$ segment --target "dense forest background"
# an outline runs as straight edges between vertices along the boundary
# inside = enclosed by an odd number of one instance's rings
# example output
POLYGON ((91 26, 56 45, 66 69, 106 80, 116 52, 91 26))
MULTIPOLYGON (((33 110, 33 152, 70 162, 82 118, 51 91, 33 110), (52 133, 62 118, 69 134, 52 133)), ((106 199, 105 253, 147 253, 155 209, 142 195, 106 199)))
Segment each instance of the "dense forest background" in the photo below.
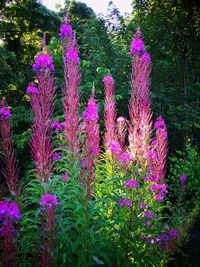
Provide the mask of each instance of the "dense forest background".
MULTIPOLYGON (((100 115, 103 115, 103 100, 104 96, 102 79, 105 74, 112 74, 116 81, 116 95, 118 115, 128 116, 127 102, 130 96, 130 80, 131 60, 129 54, 129 46, 136 28, 141 27, 145 43, 152 58, 153 65, 152 72, 152 98, 154 114, 156 117, 160 114, 165 118, 169 133, 170 154, 174 153, 176 149, 183 149, 188 139, 194 145, 199 147, 200 113, 200 48, 200 9, 198 0, 135 0, 132 4, 132 11, 130 15, 122 16, 117 8, 110 2, 108 8, 108 16, 96 15, 91 8, 80 2, 66 1, 69 7, 69 12, 73 28, 76 30, 81 60, 82 80, 80 88, 81 94, 81 108, 84 109, 93 84, 95 85, 97 97, 100 104, 100 115)), ((31 116, 28 99, 25 93, 28 83, 34 80, 34 73, 32 69, 34 57, 39 51, 43 33, 46 32, 48 44, 53 55, 55 67, 55 74, 57 85, 57 93, 55 117, 63 116, 60 101, 61 88, 63 83, 62 60, 59 37, 59 27, 65 10, 54 12, 49 10, 36 0, 0 0, 0 97, 4 96, 11 107, 13 116, 12 120, 15 146, 22 166, 21 170, 25 171, 29 162, 29 143, 31 116)))

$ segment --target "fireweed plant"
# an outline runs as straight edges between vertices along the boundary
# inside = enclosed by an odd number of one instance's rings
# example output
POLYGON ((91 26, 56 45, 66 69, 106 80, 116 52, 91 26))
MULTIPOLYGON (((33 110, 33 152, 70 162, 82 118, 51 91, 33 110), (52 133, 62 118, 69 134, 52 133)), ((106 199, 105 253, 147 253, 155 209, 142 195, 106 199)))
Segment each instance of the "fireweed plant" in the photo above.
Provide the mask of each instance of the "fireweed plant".
MULTIPOLYGON (((136 32, 131 44, 130 53, 132 58, 131 93, 129 104, 129 118, 118 117, 115 109, 114 80, 113 76, 105 76, 103 80, 105 91, 105 103, 104 110, 105 132, 101 139, 104 145, 100 148, 100 139, 98 105, 94 89, 82 115, 79 110, 79 101, 80 95, 79 88, 81 76, 79 53, 75 34, 72 29, 69 17, 66 14, 61 25, 59 37, 63 55, 64 77, 65 84, 62 89, 62 99, 64 118, 62 122, 53 118, 55 91, 53 72, 54 68, 52 57, 45 43, 44 37, 40 53, 36 56, 33 68, 36 75, 36 81, 28 85, 26 92, 29 96, 33 117, 30 147, 35 168, 30 172, 29 183, 24 186, 20 196, 20 213, 16 203, 5 199, 0 202, 0 221, 1 251, 5 262, 10 262, 6 266, 10 266, 15 260, 15 266, 95 266, 99 265, 110 266, 165 266, 168 260, 173 254, 180 240, 180 232, 171 224, 164 212, 166 205, 165 198, 168 193, 165 178, 168 143, 167 130, 164 119, 160 117, 153 123, 152 116, 150 88, 151 59, 145 48, 140 29, 136 32), (18 221, 20 222, 17 238, 15 234, 18 221), (15 244, 19 247, 15 251, 15 244)), ((11 195, 15 190, 18 177, 17 165, 11 140, 10 123, 11 116, 9 108, 2 102, 0 109, 0 126, 5 162, 3 171, 11 195)), ((180 182, 182 187, 187 179, 182 175, 180 182)))

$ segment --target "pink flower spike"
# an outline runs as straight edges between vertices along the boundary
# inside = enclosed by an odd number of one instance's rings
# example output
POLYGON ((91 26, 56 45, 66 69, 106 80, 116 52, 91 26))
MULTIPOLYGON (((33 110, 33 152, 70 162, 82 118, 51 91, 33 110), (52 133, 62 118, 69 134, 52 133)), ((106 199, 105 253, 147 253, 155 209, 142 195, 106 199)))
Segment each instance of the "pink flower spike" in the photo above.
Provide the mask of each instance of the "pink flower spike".
POLYGON ((140 56, 146 51, 143 40, 139 38, 136 38, 134 37, 131 44, 130 51, 130 55, 133 56, 140 56))
POLYGON ((151 58, 149 54, 148 53, 145 53, 141 56, 140 61, 143 63, 147 63, 145 62, 150 63, 151 63, 151 58))
POLYGON ((61 24, 60 31, 60 40, 64 40, 66 38, 73 38, 73 33, 71 25, 64 22, 64 23, 61 24))
POLYGON ((66 63, 68 61, 70 61, 78 65, 79 63, 79 58, 77 50, 78 49, 72 48, 67 52, 65 59, 66 59, 66 63))

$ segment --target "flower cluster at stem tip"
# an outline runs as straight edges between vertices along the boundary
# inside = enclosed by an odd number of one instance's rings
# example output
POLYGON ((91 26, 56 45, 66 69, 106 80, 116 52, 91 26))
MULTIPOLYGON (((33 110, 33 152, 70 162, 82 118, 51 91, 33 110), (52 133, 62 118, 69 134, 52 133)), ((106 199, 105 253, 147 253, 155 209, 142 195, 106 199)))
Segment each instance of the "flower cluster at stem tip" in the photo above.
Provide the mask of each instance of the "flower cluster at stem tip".
POLYGON ((79 57, 78 52, 76 48, 71 48, 71 50, 70 48, 68 52, 67 52, 65 57, 66 63, 69 62, 70 62, 74 63, 78 65, 79 63, 79 57))
POLYGON ((59 205, 58 201, 56 196, 49 194, 44 194, 42 197, 41 201, 40 202, 40 206, 44 209, 52 209, 50 208, 55 207, 59 205))
POLYGON ((66 23, 62 23, 60 29, 60 40, 64 40, 66 38, 72 38, 73 36, 73 31, 71 25, 66 23))
POLYGON ((112 76, 107 75, 107 77, 106 75, 103 79, 103 81, 106 86, 110 86, 114 85, 114 80, 112 76))
POLYGON ((30 85, 27 87, 26 94, 31 95, 38 95, 39 92, 37 87, 33 85, 30 85))
POLYGON ((33 70, 37 72, 52 72, 54 71, 54 67, 53 63, 52 58, 49 54, 40 54, 36 56, 35 62, 33 66, 33 70))
POLYGON ((85 120, 90 121, 97 122, 99 118, 98 111, 98 105, 93 97, 89 101, 86 109, 83 113, 82 118, 85 120))
POLYGON ((143 41, 141 37, 142 34, 140 30, 137 30, 137 31, 133 39, 132 40, 130 50, 130 54, 131 56, 140 58, 140 62, 145 63, 145 62, 150 63, 151 63, 151 58, 149 54, 147 52, 146 54, 146 49, 143 41))
POLYGON ((4 107, 2 108, 0 108, 0 120, 3 120, 5 118, 9 120, 11 119, 11 113, 10 108, 6 107, 7 108, 4 107))

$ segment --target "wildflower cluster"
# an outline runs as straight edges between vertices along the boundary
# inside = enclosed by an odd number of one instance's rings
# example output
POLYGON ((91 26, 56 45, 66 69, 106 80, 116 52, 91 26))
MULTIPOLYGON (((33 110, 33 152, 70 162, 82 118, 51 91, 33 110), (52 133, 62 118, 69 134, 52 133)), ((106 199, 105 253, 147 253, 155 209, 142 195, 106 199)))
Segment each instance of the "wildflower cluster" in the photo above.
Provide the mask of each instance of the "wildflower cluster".
POLYGON ((98 109, 98 104, 97 104, 95 99, 93 98, 91 98, 88 102, 86 110, 83 113, 82 118, 85 120, 96 122, 99 120, 98 109))
POLYGON ((67 23, 63 22, 61 25, 60 30, 60 40, 64 40, 66 38, 71 38, 73 37, 73 33, 71 25, 67 23))
POLYGON ((10 236, 14 236, 15 234, 15 226, 21 218, 20 212, 18 206, 15 202, 10 202, 6 200, 2 201, 0 201, 0 236, 4 237, 8 235, 10 236))
POLYGON ((79 57, 78 52, 76 48, 72 48, 68 50, 65 57, 66 63, 70 61, 71 62, 78 65, 79 63, 79 57))
POLYGON ((56 196, 49 194, 44 194, 42 197, 41 201, 40 202, 40 206, 44 209, 46 210, 47 208, 47 210, 55 207, 59 205, 58 201, 56 196))
POLYGON ((52 72, 54 71, 54 67, 53 63, 52 58, 49 54, 40 54, 36 56, 35 62, 33 66, 33 70, 36 72, 52 72))
POLYGON ((174 249, 175 244, 176 242, 179 238, 179 234, 177 230, 173 228, 168 231, 170 232, 166 232, 162 233, 158 236, 147 237, 146 240, 147 243, 152 245, 156 245, 160 248, 168 251, 169 253, 170 251, 170 250, 174 249))
POLYGON ((56 120, 51 123, 51 128, 55 130, 57 132, 64 130, 63 129, 63 124, 56 120))
POLYGON ((26 94, 31 95, 38 95, 39 92, 37 87, 33 85, 30 85, 27 87, 26 94))
POLYGON ((3 120, 5 117, 5 119, 10 120, 11 119, 11 115, 10 108, 8 107, 3 107, 1 108, 0 109, 0 120, 3 120))

